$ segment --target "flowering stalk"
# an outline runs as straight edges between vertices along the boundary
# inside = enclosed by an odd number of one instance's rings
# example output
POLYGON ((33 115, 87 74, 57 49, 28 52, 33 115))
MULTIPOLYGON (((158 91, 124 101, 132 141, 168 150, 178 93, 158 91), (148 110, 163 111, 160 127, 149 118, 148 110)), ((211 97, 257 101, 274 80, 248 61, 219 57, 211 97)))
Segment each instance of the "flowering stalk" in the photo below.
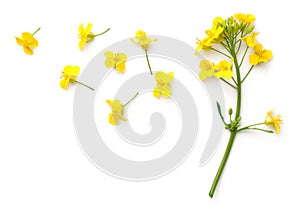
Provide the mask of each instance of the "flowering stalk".
POLYGON ((279 123, 282 123, 280 114, 274 117, 272 110, 268 112, 265 122, 249 125, 242 128, 239 128, 241 120, 242 85, 254 67, 259 64, 269 61, 272 57, 272 52, 269 50, 265 50, 262 45, 257 42, 256 37, 259 32, 253 32, 254 28, 253 22, 256 18, 251 14, 236 14, 224 20, 220 17, 216 17, 213 22, 213 27, 209 30, 206 31, 207 37, 201 40, 197 39, 198 46, 196 49, 196 53, 201 50, 212 50, 232 60, 230 62, 223 60, 216 65, 214 63, 207 60, 202 60, 200 63, 200 68, 201 70, 199 75, 201 80, 204 80, 209 77, 214 77, 218 78, 236 90, 236 105, 234 118, 232 120, 232 109, 229 109, 230 122, 226 123, 221 111, 220 103, 217 103, 218 111, 226 129, 230 131, 230 137, 223 157, 211 187, 209 194, 210 197, 213 197, 217 186, 226 164, 232 148, 235 139, 238 132, 249 130, 254 130, 263 131, 269 133, 273 133, 273 131, 255 127, 263 124, 274 126, 277 134, 280 129, 279 123), (249 59, 251 66, 246 74, 242 78, 241 67, 245 57, 250 47, 253 47, 254 53, 249 55, 249 59), (242 46, 242 40, 247 44, 244 52, 240 61, 237 59, 242 46), (218 44, 223 50, 219 50, 211 46, 214 44, 218 44), (234 66, 235 74, 235 78, 232 68, 234 66))

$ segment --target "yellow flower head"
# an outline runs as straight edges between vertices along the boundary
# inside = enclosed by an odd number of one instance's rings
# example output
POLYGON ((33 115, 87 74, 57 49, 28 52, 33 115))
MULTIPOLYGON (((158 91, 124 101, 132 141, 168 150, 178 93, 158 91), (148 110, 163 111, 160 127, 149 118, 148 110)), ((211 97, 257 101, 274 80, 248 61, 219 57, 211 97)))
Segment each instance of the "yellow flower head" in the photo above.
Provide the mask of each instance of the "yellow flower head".
POLYGON ((109 51, 104 53, 104 55, 108 58, 105 60, 105 64, 107 68, 112 68, 112 67, 116 68, 116 70, 122 73, 125 71, 125 64, 127 60, 127 57, 125 53, 116 53, 116 54, 112 52, 109 51))
POLYGON ((114 126, 114 125, 118 125, 118 120, 120 119, 124 121, 128 121, 127 120, 124 116, 123 118, 124 108, 124 104, 123 106, 120 102, 120 100, 106 100, 106 102, 110 105, 111 109, 111 113, 109 114, 108 119, 109 123, 114 126))
POLYGON ((251 66, 252 65, 256 65, 260 63, 267 62, 272 58, 272 51, 264 49, 262 45, 260 44, 256 44, 254 47, 254 53, 249 56, 251 66))
POLYGON ((60 84, 61 88, 67 90, 68 88, 69 83, 75 83, 76 81, 76 77, 78 76, 80 69, 80 67, 79 66, 75 66, 67 65, 62 72, 60 84))
POLYGON ((141 30, 138 30, 136 33, 136 40, 132 39, 131 40, 132 43, 137 44, 143 48, 145 50, 147 50, 150 43, 152 42, 156 42, 157 40, 158 39, 153 39, 149 38, 145 32, 141 30))
POLYGON ((92 23, 88 23, 87 27, 85 28, 84 29, 83 24, 80 25, 78 29, 79 32, 78 37, 80 40, 79 45, 79 49, 82 51, 86 44, 87 43, 93 40, 95 36, 94 35, 91 31, 92 25, 92 23))
POLYGON ((200 69, 200 71, 199 76, 200 80, 205 80, 207 78, 215 75, 214 63, 211 62, 207 60, 202 60, 199 65, 200 69))
POLYGON ((155 79, 157 83, 156 87, 154 88, 153 93, 154 97, 158 98, 161 95, 166 98, 170 97, 170 96, 172 92, 171 88, 169 84, 174 78, 174 73, 172 72, 166 73, 162 71, 158 71, 155 76, 155 79))
POLYGON ((278 115, 274 117, 273 112, 273 110, 271 110, 267 112, 267 115, 265 119, 265 124, 268 125, 272 125, 275 129, 276 133, 278 134, 280 130, 280 124, 283 124, 283 119, 282 121, 281 116, 279 113, 278 115))
POLYGON ((215 67, 214 65, 215 72, 216 70, 215 77, 219 78, 223 78, 223 77, 228 79, 232 77, 233 75, 233 73, 231 69, 232 65, 232 60, 231 62, 225 61, 227 60, 224 60, 220 61, 215 67))
POLYGON ((38 47, 38 42, 33 36, 33 34, 27 32, 23 32, 21 38, 17 37, 15 37, 18 45, 23 46, 23 49, 25 53, 29 55, 33 55, 33 52, 32 48, 34 48, 38 47))
POLYGON ((206 36, 208 37, 206 37, 202 40, 201 40, 197 38, 196 37, 197 42, 196 43, 197 45, 195 55, 199 53, 198 52, 201 50, 205 50, 206 51, 210 50, 213 43, 213 38, 206 36))
POLYGON ((242 40, 246 42, 247 46, 252 47, 254 47, 257 43, 256 36, 260 33, 258 32, 252 32, 251 35, 245 37, 239 38, 242 40))
POLYGON ((235 17, 239 22, 244 23, 251 23, 255 21, 257 19, 253 16, 255 15, 249 14, 235 13, 237 14, 234 14, 235 17))

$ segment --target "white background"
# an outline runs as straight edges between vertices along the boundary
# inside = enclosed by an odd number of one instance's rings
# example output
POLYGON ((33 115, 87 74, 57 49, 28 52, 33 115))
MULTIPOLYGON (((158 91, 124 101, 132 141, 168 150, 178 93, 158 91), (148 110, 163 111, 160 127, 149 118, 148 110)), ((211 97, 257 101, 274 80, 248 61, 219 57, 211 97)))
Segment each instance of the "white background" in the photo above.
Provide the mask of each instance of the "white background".
MULTIPOLYGON (((298 135, 299 131, 299 65, 299 47, 297 31, 299 27, 299 12, 296 5, 297 1, 263 1, 259 0, 243 1, 218 0, 212 1, 127 1, 47 1, 12 1, 1 2, 0 65, 1 72, 0 137, 0 213, 188 213, 299 213, 300 176, 298 172, 300 160, 298 135), (203 167, 197 166, 204 145, 197 145, 186 161, 175 171, 159 179, 147 182, 131 182, 119 180, 106 175, 89 162, 81 150, 76 138, 73 126, 73 102, 74 88, 65 92, 59 87, 60 73, 64 66, 69 64, 81 66, 82 70, 93 57, 105 47, 118 41, 133 36, 138 29, 143 29, 149 34, 165 35, 179 39, 195 47, 195 37, 203 37, 206 29, 210 28, 214 16, 228 17, 236 12, 252 13, 257 17, 256 28, 260 33, 258 39, 265 47, 273 51, 274 56, 271 62, 256 68, 244 86, 242 115, 245 123, 264 119, 266 111, 273 108, 282 114, 285 123, 279 135, 270 135, 263 133, 245 133, 238 136, 214 199, 207 197, 210 186, 225 149, 229 133, 224 133, 219 149, 210 162, 203 167), (93 22, 93 32, 98 33, 111 26, 110 32, 98 38, 81 53, 78 49, 77 28, 79 24, 93 22), (15 41, 14 36, 18 36, 24 31, 32 32, 39 27, 43 28, 36 36, 40 44, 33 56, 25 55, 15 41)), ((224 88, 227 107, 234 105, 234 92, 230 89, 224 88)))

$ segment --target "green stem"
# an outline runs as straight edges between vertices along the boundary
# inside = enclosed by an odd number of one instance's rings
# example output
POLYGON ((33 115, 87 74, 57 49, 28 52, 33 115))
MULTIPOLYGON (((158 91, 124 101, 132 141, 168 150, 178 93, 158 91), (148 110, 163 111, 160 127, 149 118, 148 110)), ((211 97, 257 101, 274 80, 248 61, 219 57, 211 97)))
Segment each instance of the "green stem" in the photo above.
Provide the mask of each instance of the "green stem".
POLYGON ((231 132, 231 133, 227 147, 222 160, 218 169, 217 173, 215 177, 209 193, 209 196, 212 198, 214 195, 214 193, 218 184, 219 180, 221 176, 225 166, 230 153, 231 149, 233 145, 236 134, 236 132, 231 132))
POLYGON ((242 80, 242 82, 245 80, 252 70, 254 66, 253 64, 245 76, 242 80))
POLYGON ((106 29, 104 32, 94 35, 94 37, 96 37, 104 34, 110 30, 110 28, 106 29))
POLYGON ((75 82, 88 88, 92 90, 95 90, 93 88, 81 82, 77 81, 75 81, 75 82))
POLYGON ((249 47, 248 45, 244 53, 241 61, 239 65, 240 67, 242 64, 244 59, 249 48, 249 47))
POLYGON ((237 87, 227 81, 223 78, 220 78, 221 80, 230 86, 236 89, 237 89, 237 87))
POLYGON ((124 106, 123 104, 124 108, 126 106, 131 102, 137 97, 139 93, 137 92, 124 106))
POLYGON ((147 51, 145 48, 145 52, 148 65, 150 72, 151 76, 153 74, 150 64, 147 51))
POLYGON ((225 56, 229 58, 229 59, 232 58, 228 55, 214 48, 212 48, 210 49, 225 56))
POLYGON ((41 28, 40 27, 31 35, 34 36, 41 28))
MULTIPOLYGON (((212 199, 213 196, 223 171, 226 164, 232 147, 237 133, 236 131, 232 131, 230 136, 227 147, 222 160, 220 164, 219 168, 215 177, 209 193, 209 195, 212 199)), ((240 117, 241 105, 241 92, 242 94, 241 81, 240 70, 235 51, 233 42, 231 42, 231 54, 234 60, 235 70, 236 70, 237 82, 237 98, 236 107, 235 120, 236 120, 240 117)))

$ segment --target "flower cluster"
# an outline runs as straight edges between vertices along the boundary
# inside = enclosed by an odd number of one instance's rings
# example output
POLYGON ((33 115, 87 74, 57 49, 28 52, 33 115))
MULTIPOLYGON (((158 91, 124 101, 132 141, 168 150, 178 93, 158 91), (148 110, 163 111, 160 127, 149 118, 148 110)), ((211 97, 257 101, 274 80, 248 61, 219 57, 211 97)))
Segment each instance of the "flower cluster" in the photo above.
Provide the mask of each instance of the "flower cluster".
POLYGON ((233 111, 231 107, 228 112, 230 117, 229 122, 226 122, 224 117, 221 112, 221 106, 217 103, 218 111, 226 129, 231 133, 227 148, 211 188, 209 195, 213 197, 217 185, 227 160, 237 133, 248 130, 256 130, 269 133, 273 133, 272 130, 260 128, 260 125, 273 126, 277 135, 280 130, 280 126, 283 122, 280 115, 274 116, 273 110, 268 112, 264 122, 257 123, 241 127, 241 120, 242 118, 240 114, 241 110, 242 85, 254 67, 262 63, 266 63, 272 59, 272 51, 264 48, 262 44, 258 42, 257 37, 259 33, 254 31, 255 26, 254 25, 255 17, 251 14, 237 13, 226 19, 217 16, 213 21, 211 29, 205 31, 206 35, 203 39, 197 39, 196 42, 197 45, 195 54, 197 55, 200 51, 213 51, 227 58, 222 60, 216 65, 212 62, 206 59, 202 60, 199 65, 200 69, 199 78, 202 80, 212 77, 218 78, 237 91, 237 99, 235 113, 234 117, 232 118, 233 111), (242 66, 245 58, 249 50, 252 49, 252 53, 248 54, 249 60, 249 68, 247 72, 242 72, 242 66))

